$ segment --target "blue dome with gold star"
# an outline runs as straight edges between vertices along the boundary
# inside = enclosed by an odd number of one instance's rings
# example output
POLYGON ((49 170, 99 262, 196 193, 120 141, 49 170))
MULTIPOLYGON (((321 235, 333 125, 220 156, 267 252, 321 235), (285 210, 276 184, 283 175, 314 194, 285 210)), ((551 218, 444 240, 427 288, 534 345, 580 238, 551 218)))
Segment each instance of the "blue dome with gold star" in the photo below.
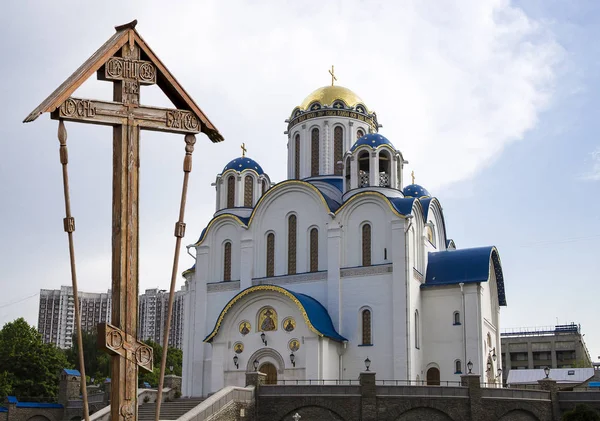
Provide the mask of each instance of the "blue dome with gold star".
POLYGON ((353 151, 357 148, 363 145, 367 145, 374 149, 381 145, 388 145, 393 148, 394 148, 393 144, 385 137, 377 133, 372 133, 363 136, 357 140, 350 150, 353 151))
POLYGON ((405 186, 403 190, 402 191, 405 197, 413 197, 417 198, 425 196, 431 196, 429 192, 423 187, 417 184, 412 184, 405 186))
POLYGON ((224 168, 222 172, 229 170, 234 170, 238 172, 241 172, 248 169, 253 170, 259 175, 262 175, 264 172, 261 166, 255 161, 249 157, 243 156, 244 157, 239 157, 229 162, 224 168))

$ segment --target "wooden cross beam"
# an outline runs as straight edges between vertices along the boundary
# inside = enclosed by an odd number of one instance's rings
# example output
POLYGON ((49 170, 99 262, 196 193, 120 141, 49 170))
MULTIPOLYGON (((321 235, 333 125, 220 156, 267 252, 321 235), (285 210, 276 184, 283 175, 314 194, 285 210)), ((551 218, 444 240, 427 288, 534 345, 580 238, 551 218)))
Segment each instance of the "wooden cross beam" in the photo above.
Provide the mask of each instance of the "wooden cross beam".
MULTIPOLYGON (((111 421, 131 421, 137 418, 137 378, 138 366, 151 371, 153 360, 152 349, 137 340, 139 219, 139 154, 141 129, 185 134, 186 150, 184 173, 191 171, 191 154, 197 133, 205 133, 214 143, 223 140, 222 136, 138 34, 135 21, 115 28, 117 32, 68 79, 60 86, 26 118, 25 122, 33 121, 43 112, 50 112, 52 119, 93 124, 113 126, 112 256, 112 301, 111 324, 100 324, 99 346, 112 355, 111 421), (74 98, 70 95, 95 72, 100 80, 113 82, 113 102, 74 98), (140 86, 157 84, 177 108, 159 108, 140 105, 140 86)), ((176 224, 175 235, 179 239, 184 236, 185 228, 180 210, 180 221, 176 224)), ((63 136, 66 145, 66 131, 63 136)))

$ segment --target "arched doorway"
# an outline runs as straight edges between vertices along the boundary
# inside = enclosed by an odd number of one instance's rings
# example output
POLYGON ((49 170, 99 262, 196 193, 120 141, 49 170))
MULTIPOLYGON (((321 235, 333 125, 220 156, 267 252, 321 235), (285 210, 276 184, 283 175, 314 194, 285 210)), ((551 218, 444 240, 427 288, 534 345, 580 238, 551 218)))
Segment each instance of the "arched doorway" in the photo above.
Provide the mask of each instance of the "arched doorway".
POLYGON ((265 384, 269 385, 270 384, 277 384, 277 370, 275 366, 271 363, 267 362, 268 363, 264 363, 260 366, 258 371, 262 373, 266 374, 266 379, 265 384))
POLYGON ((440 384, 440 373, 439 369, 435 367, 432 367, 427 370, 427 385, 435 385, 439 386, 440 384))

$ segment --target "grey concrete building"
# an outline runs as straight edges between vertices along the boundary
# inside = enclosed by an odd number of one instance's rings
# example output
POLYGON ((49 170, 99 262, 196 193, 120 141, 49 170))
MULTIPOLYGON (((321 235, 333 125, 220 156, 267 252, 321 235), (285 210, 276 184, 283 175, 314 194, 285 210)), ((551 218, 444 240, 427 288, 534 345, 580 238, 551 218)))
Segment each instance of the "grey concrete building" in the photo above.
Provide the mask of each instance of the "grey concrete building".
MULTIPOLYGON (((61 286, 61 288, 53 290, 45 289, 40 290, 38 329, 45 343, 52 343, 61 348, 70 348, 72 344, 72 336, 75 331, 74 301, 72 287, 68 286, 61 286)), ((82 329, 88 331, 93 330, 98 323, 105 322, 110 318, 111 308, 111 291, 109 290, 105 293, 97 293, 79 292, 82 329)))
MULTIPOLYGON (((150 339, 162 345, 164 336, 164 329, 167 312, 169 295, 167 290, 155 289, 147 289, 144 294, 141 294, 138 301, 138 337, 142 340, 150 339)), ((173 306, 173 312, 169 336, 169 346, 181 349, 183 344, 183 326, 184 302, 183 291, 176 291, 173 306)))
MULTIPOLYGON (((52 343, 61 348, 70 348, 72 344, 72 337, 75 331, 74 301, 72 287, 62 285, 60 289, 41 289, 39 306, 38 329, 45 343, 52 343)), ((156 342, 162 344, 168 303, 168 292, 156 288, 147 290, 139 296, 138 305, 139 312, 138 327, 138 337, 144 340, 151 339, 156 342)), ((94 293, 79 291, 79 296, 82 327, 83 331, 91 331, 100 323, 110 322, 111 306, 111 289, 104 293, 94 293)), ((181 349, 183 342, 183 320, 184 308, 183 291, 178 291, 175 296, 169 341, 170 346, 181 349)))
POLYGON ((580 330, 580 326, 574 323, 566 325, 557 325, 553 327, 507 329, 501 332, 502 363, 503 375, 505 383, 510 370, 527 369, 543 369, 544 367, 557 368, 592 367, 592 361, 580 330))

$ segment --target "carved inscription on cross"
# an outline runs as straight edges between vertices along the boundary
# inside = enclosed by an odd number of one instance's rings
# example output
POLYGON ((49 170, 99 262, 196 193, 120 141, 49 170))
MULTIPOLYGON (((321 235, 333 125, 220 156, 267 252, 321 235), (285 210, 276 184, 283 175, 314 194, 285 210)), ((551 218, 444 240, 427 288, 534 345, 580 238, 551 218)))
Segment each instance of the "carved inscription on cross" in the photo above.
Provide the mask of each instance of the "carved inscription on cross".
MULTIPOLYGON (((203 132, 214 143, 224 140, 221 134, 173 76, 135 29, 137 21, 116 27, 116 32, 66 80, 25 118, 24 122, 32 122, 46 112, 59 121, 59 133, 61 161, 65 175, 67 162, 65 121, 113 126, 112 258, 112 300, 111 323, 100 326, 100 346, 112 356, 111 421, 131 421, 137 418, 137 368, 152 370, 153 350, 137 340, 139 219, 139 159, 141 129, 184 134, 186 155, 183 163, 184 181, 179 219, 175 226, 176 246, 173 275, 176 271, 179 246, 185 231, 183 219, 188 176, 191 169, 191 157, 197 133, 203 132), (113 102, 75 98, 70 95, 96 72, 98 79, 113 82, 113 102), (140 105, 140 86, 157 85, 176 107, 171 109, 140 105)), ((70 234, 74 229, 74 218, 65 218, 65 228, 70 234)), ((74 261, 71 251, 72 267, 74 261)))
POLYGON ((191 134, 200 133, 201 123, 195 114, 187 110, 140 106, 140 86, 156 83, 157 69, 154 63, 140 59, 140 49, 137 44, 129 42, 122 46, 116 55, 109 58, 97 72, 98 79, 113 82, 113 102, 101 101, 68 97, 50 116, 55 119, 93 124, 109 125, 113 127, 113 210, 112 281, 112 325, 106 324, 100 326, 100 346, 107 352, 113 355, 112 372, 113 403, 121 403, 112 411, 112 419, 130 421, 136 418, 137 408, 137 377, 138 367, 152 371, 153 349, 136 340, 138 300, 138 234, 140 129, 174 133, 191 134))

